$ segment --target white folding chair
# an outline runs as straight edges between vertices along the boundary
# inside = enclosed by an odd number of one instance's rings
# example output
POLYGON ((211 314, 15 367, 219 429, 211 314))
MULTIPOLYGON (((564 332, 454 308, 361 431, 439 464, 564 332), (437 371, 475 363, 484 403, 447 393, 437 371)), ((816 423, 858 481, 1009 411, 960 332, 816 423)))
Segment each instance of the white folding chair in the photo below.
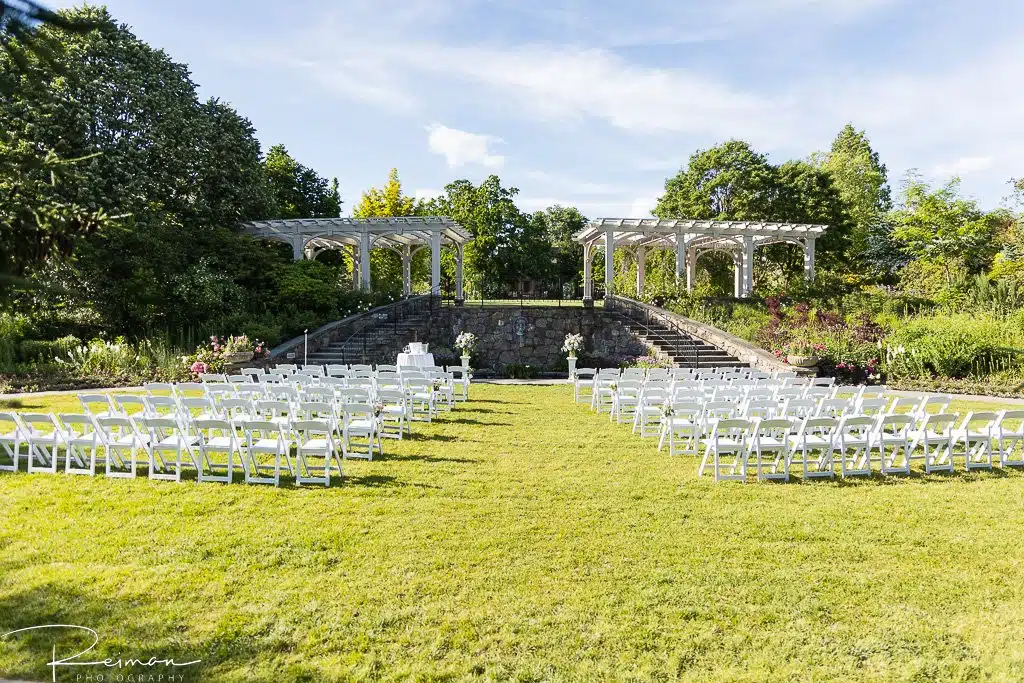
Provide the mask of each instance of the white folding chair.
POLYGON ((821 401, 818 407, 817 416, 824 417, 833 417, 838 418, 842 417, 853 408, 850 400, 841 398, 828 398, 821 401))
POLYGON ((874 417, 868 416, 848 416, 841 419, 839 424, 837 449, 840 459, 840 472, 843 477, 852 476, 869 476, 871 472, 871 458, 876 421, 874 417))
POLYGON ((641 438, 654 437, 659 435, 664 414, 664 407, 668 401, 668 389, 660 387, 645 387, 640 397, 640 402, 635 412, 632 433, 639 433, 641 438))
POLYGON ((706 441, 705 452, 697 476, 703 476, 708 465, 712 466, 715 481, 733 480, 738 481, 747 481, 747 442, 751 425, 749 421, 742 419, 724 419, 716 422, 706 441))
POLYGON ((756 475, 759 480, 789 480, 789 439, 793 425, 789 420, 781 419, 759 419, 754 425, 748 448, 748 463, 750 458, 754 458, 756 475), (766 456, 774 458, 765 463, 766 456))
POLYGON ((169 417, 138 417, 136 422, 148 435, 149 479, 181 482, 182 470, 185 462, 198 471, 199 467, 196 452, 199 445, 199 437, 188 433, 177 419, 169 417))
POLYGON ((401 440, 405 431, 411 431, 408 419, 408 409, 406 396, 402 390, 383 389, 378 391, 377 402, 380 410, 379 421, 379 433, 381 437, 401 440))
POLYGON ((643 385, 642 380, 630 379, 620 379, 613 394, 612 410, 610 414, 610 420, 619 423, 630 422, 634 419, 636 410, 638 406, 643 385))
POLYGON ((997 440, 994 444, 998 451, 1000 467, 1005 467, 1009 466, 1024 467, 1024 410, 1005 410, 1000 413, 997 428, 997 440))
POLYGON ((378 452, 382 452, 382 443, 377 418, 374 407, 368 404, 351 404, 344 404, 343 411, 342 442, 342 452, 344 458, 364 458, 372 461, 375 446, 378 452))
POLYGON ((6 471, 17 472, 19 468, 19 461, 22 454, 22 445, 27 449, 27 435, 17 413, 3 411, 0 415, 0 448, 10 463, 0 462, 0 471, 6 471))
POLYGON ((24 413, 20 416, 27 440, 28 448, 27 472, 32 473, 57 473, 60 449, 66 446, 66 439, 62 428, 52 414, 40 413, 24 413))
POLYGON ((969 412, 960 425, 953 430, 953 456, 957 455, 958 446, 963 448, 960 452, 964 457, 966 471, 977 469, 991 469, 993 465, 993 445, 997 438, 997 426, 999 422, 999 415, 995 412, 969 412))
POLYGON ((291 428, 296 444, 295 480, 297 485, 310 484, 319 484, 329 487, 332 468, 336 462, 339 476, 343 476, 342 461, 333 437, 334 429, 328 422, 320 420, 304 421, 300 420, 292 423, 291 428), (318 460, 323 462, 322 466, 317 464, 318 460), (315 474, 320 470, 320 475, 315 474))
POLYGON ((60 414, 58 418, 63 428, 66 448, 65 472, 69 474, 83 474, 95 477, 97 459, 101 441, 93 418, 85 414, 60 414))
POLYGON ((246 484, 272 484, 279 487, 282 467, 282 463, 289 474, 295 474, 290 455, 291 444, 288 429, 275 422, 256 420, 241 423, 245 441, 245 452, 243 458, 243 467, 246 484), (259 460, 268 457, 273 457, 272 472, 264 472, 265 466, 259 460))
POLYGON ((825 477, 834 478, 834 468, 833 459, 838 437, 839 420, 832 417, 811 417, 805 419, 799 424, 795 433, 790 436, 790 462, 798 458, 802 466, 802 472, 805 479, 825 477))
MULTIPOLYGON (((454 382, 453 387, 454 396, 455 400, 460 402, 469 400, 470 382, 470 372, 460 367, 454 367, 449 369, 453 374, 453 378, 454 382)), ((378 387, 382 386, 378 379, 378 387)), ((401 387, 399 382, 398 387, 401 387)))
POLYGON ((924 461, 926 474, 935 471, 953 471, 952 448, 953 444, 952 428, 957 418, 955 414, 930 414, 925 418, 920 430, 913 435, 913 444, 922 448, 922 457, 924 461))
POLYGON ((235 454, 239 454, 239 462, 244 458, 240 450, 237 435, 234 427, 227 419, 197 419, 192 424, 198 437, 199 453, 198 482, 232 483, 233 479, 235 454), (224 456, 222 461, 216 456, 224 456))
POLYGON ((112 416, 121 414, 115 408, 108 394, 79 394, 77 397, 85 413, 95 418, 112 416))
POLYGON ((115 407, 115 414, 131 416, 146 415, 149 410, 148 399, 144 396, 125 394, 113 394, 111 399, 115 407))
POLYGON ((420 421, 431 422, 435 413, 433 383, 425 378, 413 378, 404 379, 405 389, 409 410, 409 419, 413 421, 420 421))
POLYGON ((137 473, 138 455, 140 451, 147 453, 148 435, 139 433, 134 420, 127 416, 94 417, 98 434, 104 450, 106 476, 113 478, 134 478, 137 473))
POLYGON ((700 403, 688 401, 674 401, 667 407, 663 418, 658 449, 661 450, 666 440, 669 444, 669 455, 673 457, 677 453, 698 454, 703 421, 703 409, 700 403))
POLYGON ((914 427, 915 421, 913 417, 907 414, 888 414, 880 417, 876 433, 874 437, 874 444, 878 449, 880 464, 880 470, 883 475, 900 474, 910 474, 911 458, 911 431, 914 427))
POLYGON ((174 384, 157 382, 151 382, 143 385, 147 397, 161 396, 166 397, 175 397, 175 389, 174 384))

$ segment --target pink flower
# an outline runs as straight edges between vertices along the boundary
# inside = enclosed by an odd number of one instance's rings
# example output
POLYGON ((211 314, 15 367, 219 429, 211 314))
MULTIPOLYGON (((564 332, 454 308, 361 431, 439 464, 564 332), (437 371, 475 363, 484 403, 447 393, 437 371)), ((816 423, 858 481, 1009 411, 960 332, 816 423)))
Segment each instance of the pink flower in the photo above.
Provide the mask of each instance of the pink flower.
POLYGON ((213 351, 215 352, 219 352, 220 348, 220 345, 216 343, 214 343, 213 346, 213 351))
POLYGON ((206 373, 208 369, 207 365, 201 361, 195 361, 190 368, 191 372, 198 375, 199 374, 206 373))

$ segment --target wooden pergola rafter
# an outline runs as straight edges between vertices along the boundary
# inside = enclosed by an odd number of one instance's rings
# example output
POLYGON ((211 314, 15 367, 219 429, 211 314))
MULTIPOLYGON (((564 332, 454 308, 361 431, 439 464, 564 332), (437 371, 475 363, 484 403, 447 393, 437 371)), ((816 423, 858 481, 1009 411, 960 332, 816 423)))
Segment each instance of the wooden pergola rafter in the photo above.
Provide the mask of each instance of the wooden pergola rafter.
POLYGON ((370 251, 374 248, 388 248, 401 255, 403 262, 403 285, 406 296, 411 293, 411 256, 424 247, 431 250, 431 293, 440 294, 440 251, 446 243, 456 249, 456 300, 463 299, 463 262, 464 246, 472 238, 471 234, 456 222, 446 217, 428 216, 421 217, 365 218, 318 218, 282 219, 248 222, 241 225, 243 232, 257 238, 284 242, 292 245, 294 259, 312 258, 321 251, 329 249, 351 249, 354 284, 363 290, 370 290, 370 251))
POLYGON ((584 246, 584 300, 593 298, 592 258, 598 249, 603 247, 605 254, 606 296, 612 296, 614 288, 614 251, 616 247, 636 248, 637 257, 637 296, 641 294, 644 283, 646 250, 652 248, 670 249, 676 252, 676 281, 686 280, 687 290, 692 290, 696 260, 699 254, 714 250, 732 252, 736 267, 735 292, 737 297, 749 297, 753 289, 753 257, 755 248, 778 243, 792 243, 801 246, 804 252, 805 278, 813 281, 815 241, 829 226, 818 224, 798 224, 760 221, 728 221, 683 219, 632 218, 602 218, 591 222, 573 238, 584 246))

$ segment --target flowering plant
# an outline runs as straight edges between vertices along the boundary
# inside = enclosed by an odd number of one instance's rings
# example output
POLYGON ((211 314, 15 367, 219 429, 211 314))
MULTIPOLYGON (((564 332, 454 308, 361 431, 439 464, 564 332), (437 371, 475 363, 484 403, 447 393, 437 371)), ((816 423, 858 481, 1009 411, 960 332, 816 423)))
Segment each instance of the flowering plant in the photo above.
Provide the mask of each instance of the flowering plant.
POLYGON ((455 341, 455 347, 461 351, 463 355, 469 355, 478 343, 478 339, 475 334, 468 332, 461 332, 457 337, 455 341))
POLYGON ((202 361, 195 361, 189 368, 192 373, 196 375, 204 374, 208 372, 208 367, 206 363, 202 361))
POLYGON ((825 346, 821 344, 812 343, 806 340, 798 339, 789 343, 787 349, 788 355, 799 356, 813 356, 825 350, 825 346))
POLYGON ((231 336, 226 338, 213 335, 209 338, 209 343, 198 346, 193 354, 189 356, 181 356, 182 363, 192 374, 197 375, 204 373, 214 373, 224 371, 228 356, 235 353, 252 352, 255 359, 262 359, 269 356, 270 350, 267 344, 257 339, 254 344, 246 335, 231 336))
POLYGON ((569 333, 566 336, 561 350, 567 353, 570 358, 574 358, 577 357, 578 353, 584 349, 584 337, 580 334, 569 333))

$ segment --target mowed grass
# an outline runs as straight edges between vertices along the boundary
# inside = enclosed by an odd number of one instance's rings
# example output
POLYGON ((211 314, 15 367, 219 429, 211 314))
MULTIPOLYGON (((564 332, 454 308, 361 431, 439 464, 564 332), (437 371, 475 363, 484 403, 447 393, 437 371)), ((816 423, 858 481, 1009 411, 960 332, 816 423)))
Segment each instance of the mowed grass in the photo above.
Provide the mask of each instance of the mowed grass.
MULTIPOLYGON (((161 482, 0 473, 0 632, 51 622, 89 626, 100 633, 96 657, 202 659, 202 664, 173 672, 195 681, 391 680, 549 680, 824 681, 828 680, 1011 681, 1024 679, 1024 476, 1017 471, 790 484, 718 484, 696 477, 696 459, 657 452, 655 445, 573 403, 569 386, 473 386, 473 399, 400 443, 387 441, 384 459, 346 463, 346 478, 329 489, 161 482)), ((48 681, 52 634, 0 640, 0 675, 48 681)), ((73 398, 24 399, 18 410, 74 410, 73 398)), ((64 669, 63 681, 87 672, 64 669)))

